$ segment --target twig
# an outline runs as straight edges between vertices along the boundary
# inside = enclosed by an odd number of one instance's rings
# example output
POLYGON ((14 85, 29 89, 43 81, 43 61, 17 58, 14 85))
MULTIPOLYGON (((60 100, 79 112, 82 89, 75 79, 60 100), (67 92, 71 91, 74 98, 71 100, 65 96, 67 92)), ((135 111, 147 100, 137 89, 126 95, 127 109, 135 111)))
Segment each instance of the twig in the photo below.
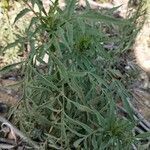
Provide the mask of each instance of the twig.
MULTIPOLYGON (((133 116, 135 118, 135 120, 137 120, 137 121, 140 120, 140 122, 139 122, 139 128, 141 128, 144 129, 147 132, 150 131, 149 125, 150 123, 147 120, 143 119, 144 117, 140 114, 138 112, 135 112, 135 109, 133 109, 135 115, 133 116), (138 116, 140 116, 139 118, 138 116), (143 118, 141 119, 141 117, 143 118), (136 113, 136 114, 135 113, 136 113), (138 115, 137 114, 138 114, 138 115)), ((117 107, 123 114, 127 115, 127 113, 126 110, 124 108, 120 106, 117 106, 117 107)), ((140 130, 141 130, 141 129, 140 130)))
POLYGON ((135 132, 137 132, 139 134, 143 133, 143 132, 140 128, 136 127, 134 128, 135 132))
POLYGON ((136 146, 133 144, 132 145, 133 150, 137 150, 136 146))
POLYGON ((129 100, 128 103, 129 103, 131 108, 133 109, 134 113, 139 119, 140 120, 150 129, 150 123, 145 119, 144 118, 137 110, 132 104, 129 100))
POLYGON ((14 141, 12 140, 6 139, 4 138, 0 138, 0 143, 7 143, 15 146, 14 141))
POLYGON ((137 110, 133 108, 134 110, 135 115, 140 119, 138 120, 141 120, 150 130, 150 123, 145 119, 144 118, 141 114, 137 112, 137 110))
POLYGON ((8 121, 4 118, 5 117, 0 116, 0 120, 2 123, 6 123, 9 124, 10 127, 14 130, 15 134, 19 136, 21 139, 30 144, 37 150, 39 149, 39 146, 33 142, 30 138, 27 137, 20 131, 8 121))

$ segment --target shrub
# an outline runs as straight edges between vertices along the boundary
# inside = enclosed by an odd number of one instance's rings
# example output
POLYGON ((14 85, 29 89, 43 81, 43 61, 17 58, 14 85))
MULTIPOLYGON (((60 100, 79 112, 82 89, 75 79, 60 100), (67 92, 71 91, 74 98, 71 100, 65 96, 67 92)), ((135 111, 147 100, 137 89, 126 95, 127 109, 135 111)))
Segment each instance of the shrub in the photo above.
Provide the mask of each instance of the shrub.
POLYGON ((125 20, 116 18, 112 16, 114 9, 108 11, 104 10, 91 10, 88 6, 85 10, 79 11, 76 10, 75 0, 69 0, 66 7, 63 11, 57 7, 57 1, 46 13, 41 1, 33 0, 30 9, 25 9, 18 14, 16 20, 29 11, 33 11, 35 15, 32 19, 29 26, 26 30, 26 35, 18 40, 19 44, 26 40, 30 51, 28 57, 23 66, 24 70, 24 82, 23 87, 24 93, 22 103, 15 113, 17 120, 16 120, 21 130, 25 132, 35 141, 39 141, 42 149, 102 149, 131 149, 132 145, 137 139, 133 132, 132 132, 136 124, 128 100, 131 100, 131 95, 127 89, 124 79, 124 75, 117 69, 115 65, 118 61, 121 54, 129 48, 132 44, 136 31, 134 24, 134 17, 125 20), (127 119, 118 114, 117 104, 121 102, 128 113, 127 119), (39 12, 36 12, 32 9, 35 4, 39 7, 39 12), (45 55, 49 56, 47 62, 43 59, 45 55), (36 65, 38 61, 41 65, 36 65))

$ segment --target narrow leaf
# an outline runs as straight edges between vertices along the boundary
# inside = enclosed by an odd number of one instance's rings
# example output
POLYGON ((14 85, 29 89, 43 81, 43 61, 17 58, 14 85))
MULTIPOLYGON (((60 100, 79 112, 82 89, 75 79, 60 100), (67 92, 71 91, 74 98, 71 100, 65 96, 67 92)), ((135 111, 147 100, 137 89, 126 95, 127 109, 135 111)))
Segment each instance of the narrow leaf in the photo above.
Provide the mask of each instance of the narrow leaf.
POLYGON ((81 138, 77 140, 73 143, 73 144, 75 148, 78 148, 80 144, 84 139, 85 138, 81 138))
POLYGON ((143 139, 150 138, 150 132, 144 132, 146 133, 142 133, 136 136, 136 138, 142 138, 143 139))
POLYGON ((73 124, 77 124, 77 125, 82 127, 84 129, 89 133, 92 133, 93 130, 87 125, 81 122, 71 118, 66 114, 64 113, 68 121, 72 122, 73 124))
POLYGON ((30 9, 27 8, 23 9, 23 10, 19 12, 19 15, 18 13, 14 21, 14 25, 16 22, 16 21, 23 17, 24 15, 30 11, 30 9))

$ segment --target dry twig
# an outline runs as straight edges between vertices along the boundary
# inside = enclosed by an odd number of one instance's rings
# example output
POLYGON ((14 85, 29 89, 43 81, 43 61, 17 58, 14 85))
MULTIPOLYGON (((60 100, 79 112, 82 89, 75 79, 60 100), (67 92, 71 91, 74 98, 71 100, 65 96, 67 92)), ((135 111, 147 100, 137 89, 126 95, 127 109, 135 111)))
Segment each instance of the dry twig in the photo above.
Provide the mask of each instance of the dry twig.
POLYGON ((14 134, 17 136, 18 136, 24 141, 30 144, 31 145, 33 145, 31 146, 37 150, 39 149, 39 146, 32 141, 29 137, 27 137, 19 130, 13 125, 3 117, 1 116, 0 115, 0 120, 4 126, 5 123, 5 125, 9 125, 10 129, 13 130, 14 134))

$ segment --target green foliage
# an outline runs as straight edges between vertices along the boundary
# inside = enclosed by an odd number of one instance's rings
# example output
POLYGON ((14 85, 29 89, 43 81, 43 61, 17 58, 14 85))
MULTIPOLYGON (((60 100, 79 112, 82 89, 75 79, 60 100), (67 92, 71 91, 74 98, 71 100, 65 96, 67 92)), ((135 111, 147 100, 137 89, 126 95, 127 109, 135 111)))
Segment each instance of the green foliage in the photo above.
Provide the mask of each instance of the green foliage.
MULTIPOLYGON (((132 145, 137 139, 132 131, 136 123, 133 118, 132 111, 127 101, 132 99, 124 83, 119 71, 115 66, 121 53, 130 47, 135 35, 134 22, 133 18, 124 20, 115 18, 107 12, 105 13, 101 10, 92 10, 88 8, 80 12, 76 10, 75 0, 70 0, 64 11, 60 10, 57 6, 57 1, 47 12, 42 5, 42 1, 37 0, 32 2, 31 10, 36 15, 32 19, 29 26, 26 30, 26 37, 19 37, 18 41, 23 49, 22 41, 26 38, 30 52, 24 66, 24 82, 23 87, 24 91, 24 95, 22 103, 15 113, 20 129, 30 136, 34 140, 40 142, 41 149, 85 149, 117 149, 131 149, 132 145), (128 119, 124 119, 123 117, 118 115, 117 104, 121 100, 128 114, 128 119), (115 46, 110 49, 105 47, 112 42, 115 46), (36 4, 40 11, 35 12, 32 8, 36 4), (47 62, 43 59, 47 56, 47 62)), ((17 16, 16 21, 26 13, 27 9, 20 12, 17 16)))

